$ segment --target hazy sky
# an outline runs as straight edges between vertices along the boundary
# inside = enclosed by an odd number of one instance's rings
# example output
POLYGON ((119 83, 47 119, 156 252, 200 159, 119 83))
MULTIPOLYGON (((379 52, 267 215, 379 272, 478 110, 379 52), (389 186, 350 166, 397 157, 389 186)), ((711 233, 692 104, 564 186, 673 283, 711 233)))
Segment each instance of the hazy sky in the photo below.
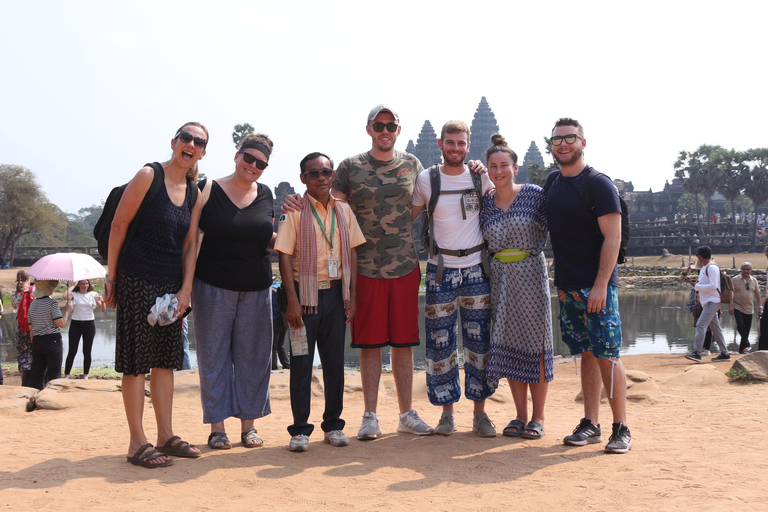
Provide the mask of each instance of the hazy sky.
POLYGON ((261 181, 271 186, 287 180, 300 190, 298 163, 307 152, 323 151, 336 161, 371 148, 364 126, 367 113, 376 103, 387 102, 399 112, 403 129, 396 147, 404 151, 409 138, 415 140, 426 118, 438 129, 448 119, 471 121, 480 98, 485 95, 508 142, 522 156, 533 139, 539 146, 559 116, 577 117, 585 127, 587 162, 612 177, 632 181, 636 190, 662 190, 680 150, 692 150, 705 142, 739 150, 766 146, 766 28, 768 1, 709 2, 443 1, 334 2, 206 1, 0 1, 0 163, 21 165, 35 172, 50 201, 69 213, 102 201, 113 186, 127 182, 145 162, 168 159, 174 131, 186 121, 201 121, 212 136, 200 170, 213 178, 230 174, 234 167, 233 125, 247 122, 274 140, 274 153, 261 181))

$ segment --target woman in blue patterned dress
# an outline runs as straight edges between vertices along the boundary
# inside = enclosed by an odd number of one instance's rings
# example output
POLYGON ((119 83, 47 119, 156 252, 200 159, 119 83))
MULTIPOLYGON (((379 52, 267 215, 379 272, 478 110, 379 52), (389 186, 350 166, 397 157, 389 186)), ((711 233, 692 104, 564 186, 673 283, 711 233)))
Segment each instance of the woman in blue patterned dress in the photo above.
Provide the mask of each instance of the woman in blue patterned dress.
POLYGON ((513 179, 518 170, 517 156, 500 134, 493 134, 492 145, 486 152, 490 177, 495 186, 495 191, 485 197, 481 217, 481 226, 491 259, 491 294, 493 317, 492 338, 487 373, 492 384, 497 386, 499 379, 507 377, 518 414, 503 431, 504 435, 534 439, 544 437, 544 407, 549 383, 553 378, 553 351, 551 302, 545 256, 542 252, 547 236, 547 224, 544 210, 545 194, 542 188, 531 184, 516 184, 513 179), (529 421, 527 402, 528 387, 531 392, 533 410, 529 421))

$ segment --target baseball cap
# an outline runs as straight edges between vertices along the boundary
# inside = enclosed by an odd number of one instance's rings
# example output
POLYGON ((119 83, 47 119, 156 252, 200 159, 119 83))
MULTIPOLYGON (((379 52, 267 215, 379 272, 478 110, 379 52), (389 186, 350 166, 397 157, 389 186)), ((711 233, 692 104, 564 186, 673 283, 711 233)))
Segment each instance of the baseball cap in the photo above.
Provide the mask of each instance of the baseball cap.
POLYGON ((370 112, 368 116, 368 123, 372 122, 379 113, 383 111, 387 111, 392 114, 395 119, 395 121, 399 123, 399 117, 395 110, 385 104, 379 104, 373 108, 370 112))

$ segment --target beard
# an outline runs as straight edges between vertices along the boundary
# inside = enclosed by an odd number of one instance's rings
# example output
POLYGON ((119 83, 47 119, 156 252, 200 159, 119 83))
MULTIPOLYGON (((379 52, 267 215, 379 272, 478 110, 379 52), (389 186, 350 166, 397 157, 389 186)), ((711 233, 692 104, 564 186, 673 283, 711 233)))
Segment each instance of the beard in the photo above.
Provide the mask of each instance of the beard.
POLYGON ((569 154, 561 156, 554 152, 553 153, 553 158, 560 166, 569 165, 574 163, 581 159, 583 152, 582 148, 578 147, 574 147, 574 151, 569 154))
POLYGON ((466 152, 460 155, 452 155, 445 152, 443 154, 443 159, 445 164, 452 167, 457 167, 463 165, 466 156, 466 152))

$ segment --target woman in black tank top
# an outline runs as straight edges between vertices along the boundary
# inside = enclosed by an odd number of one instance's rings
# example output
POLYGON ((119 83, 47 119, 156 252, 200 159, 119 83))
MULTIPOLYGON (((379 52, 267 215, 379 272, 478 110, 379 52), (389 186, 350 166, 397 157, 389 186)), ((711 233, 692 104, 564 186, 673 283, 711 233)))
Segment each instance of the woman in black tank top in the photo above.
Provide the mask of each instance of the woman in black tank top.
POLYGON ((172 409, 175 368, 180 368, 183 354, 180 317, 189 306, 195 262, 201 199, 187 184, 197 180, 197 162, 204 156, 208 138, 207 128, 198 123, 185 123, 171 140, 172 158, 153 168, 154 164, 143 167, 127 186, 114 216, 109 241, 108 274, 106 281, 106 305, 117 309, 116 348, 115 369, 123 372, 122 393, 130 434, 127 460, 133 464, 149 468, 169 466, 173 463, 169 456, 196 458, 202 455, 198 449, 173 434, 172 409), (165 326, 151 326, 146 317, 157 297, 172 293, 178 301, 174 322, 165 326), (151 370, 150 387, 157 426, 156 450, 147 440, 143 427, 144 392, 145 376, 151 370), (121 257, 128 227, 135 219, 140 228, 126 247, 126 254, 135 254, 137 245, 141 245, 141 257, 121 257), (157 174, 161 174, 162 184, 157 193, 147 201, 138 217, 137 213, 157 174))

